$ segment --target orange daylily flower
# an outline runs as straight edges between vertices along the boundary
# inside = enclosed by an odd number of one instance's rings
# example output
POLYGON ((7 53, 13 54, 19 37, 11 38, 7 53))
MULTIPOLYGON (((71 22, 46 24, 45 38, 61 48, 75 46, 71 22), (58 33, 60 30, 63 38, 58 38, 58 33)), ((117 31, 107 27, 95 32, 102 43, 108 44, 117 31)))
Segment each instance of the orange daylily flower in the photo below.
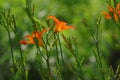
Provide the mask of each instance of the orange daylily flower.
POLYGON ((42 41, 42 36, 47 30, 48 29, 44 29, 40 32, 36 31, 32 32, 32 35, 26 35, 25 38, 29 39, 27 40, 22 40, 21 39, 20 44, 25 44, 23 45, 30 44, 35 44, 35 39, 38 40, 38 45, 42 47, 44 46, 43 39, 42 41))
POLYGON ((74 29, 76 28, 72 26, 68 26, 67 23, 59 20, 55 17, 53 16, 48 16, 48 18, 53 19, 55 23, 54 33, 55 32, 60 32, 64 30, 70 29, 74 29))
POLYGON ((107 19, 111 19, 112 15, 113 17, 116 22, 119 21, 120 15, 120 3, 118 3, 116 7, 117 8, 114 8, 110 6, 108 7, 109 11, 110 12, 102 12, 102 13, 105 17, 107 19))

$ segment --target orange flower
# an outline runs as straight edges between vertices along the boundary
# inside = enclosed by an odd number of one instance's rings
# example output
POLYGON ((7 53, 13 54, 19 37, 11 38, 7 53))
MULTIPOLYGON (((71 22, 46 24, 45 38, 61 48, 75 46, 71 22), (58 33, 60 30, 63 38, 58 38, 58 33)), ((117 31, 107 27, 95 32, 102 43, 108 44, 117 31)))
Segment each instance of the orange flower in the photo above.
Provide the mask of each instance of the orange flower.
POLYGON ((108 7, 109 11, 110 12, 102 12, 102 13, 105 17, 107 19, 111 19, 112 15, 113 17, 116 22, 119 21, 120 15, 120 3, 118 4, 117 4, 116 8, 111 7, 111 6, 108 7))
POLYGON ((111 17, 109 13, 107 12, 102 12, 102 13, 105 17, 107 19, 111 19, 111 17))
POLYGON ((20 44, 25 44, 23 45, 30 44, 35 44, 35 40, 39 41, 38 42, 38 45, 42 47, 44 46, 44 44, 42 38, 43 32, 44 34, 47 30, 48 29, 44 29, 40 32, 36 31, 32 32, 32 35, 26 35, 25 38, 29 39, 27 40, 22 40, 21 39, 20 44))
POLYGON ((70 29, 74 29, 76 28, 72 26, 68 26, 67 23, 59 20, 55 17, 53 16, 48 16, 48 18, 53 19, 55 23, 54 33, 55 32, 60 32, 64 30, 70 29))

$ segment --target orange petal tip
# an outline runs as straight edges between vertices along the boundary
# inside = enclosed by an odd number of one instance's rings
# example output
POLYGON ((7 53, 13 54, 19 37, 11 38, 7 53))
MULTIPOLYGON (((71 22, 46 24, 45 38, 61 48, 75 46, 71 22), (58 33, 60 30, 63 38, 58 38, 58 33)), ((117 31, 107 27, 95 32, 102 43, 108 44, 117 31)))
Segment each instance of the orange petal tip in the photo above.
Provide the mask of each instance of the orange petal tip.
POLYGON ((20 44, 22 44, 26 45, 28 43, 24 40, 20 40, 20 44))

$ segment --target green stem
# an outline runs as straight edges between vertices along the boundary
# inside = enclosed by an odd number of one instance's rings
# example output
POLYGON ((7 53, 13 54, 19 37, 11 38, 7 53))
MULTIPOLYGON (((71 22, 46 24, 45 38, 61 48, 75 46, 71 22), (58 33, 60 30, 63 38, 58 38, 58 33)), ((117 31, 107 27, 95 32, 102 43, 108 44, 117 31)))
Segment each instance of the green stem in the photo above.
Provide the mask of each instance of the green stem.
MULTIPOLYGON (((63 77, 62 71, 60 65, 59 56, 58 52, 59 53, 58 47, 56 43, 55 47, 56 49, 56 54, 57 62, 57 66, 60 72, 60 77, 61 75, 62 80, 64 80, 63 77)), ((57 40, 57 39, 55 35, 56 34, 52 34, 54 35, 54 39, 57 40)), ((58 75, 59 75, 59 74, 58 73, 58 75)))
POLYGON ((82 80, 85 80, 83 74, 82 69, 80 63, 78 59, 75 60, 77 61, 79 68, 79 75, 82 80))
POLYGON ((42 68, 41 61, 41 57, 38 52, 37 50, 37 56, 38 54, 37 58, 38 56, 38 61, 40 68, 40 72, 39 70, 40 73, 40 77, 41 75, 42 80, 44 80, 42 68))
MULTIPOLYGON (((23 71, 24 72, 23 79, 27 80, 27 74, 26 75, 25 64, 24 63, 23 53, 19 43, 19 50, 20 50, 21 61, 22 61, 23 71), (24 76, 26 76, 24 77, 24 76)), ((18 39, 19 40, 19 39, 18 39)))
MULTIPOLYGON (((58 52, 59 54, 57 43, 55 47, 56 47, 56 53, 57 57, 56 55, 57 59, 58 65, 60 65, 59 60, 59 56, 58 52)), ((55 35, 54 36, 55 41, 57 39, 55 35)))
MULTIPOLYGON (((46 61, 47 63, 48 71, 49 79, 48 77, 49 80, 53 80, 53 77, 51 72, 49 60, 50 58, 50 53, 49 53, 47 45, 48 45, 48 37, 49 31, 46 35, 46 40, 45 48, 47 57, 46 61)), ((43 39, 44 43, 45 43, 45 41, 43 39)))
POLYGON ((23 57, 23 53, 20 45, 19 42, 20 41, 19 36, 17 32, 16 24, 14 16, 12 16, 13 18, 14 30, 12 27, 12 29, 15 34, 17 38, 17 41, 19 49, 21 59, 22 63, 23 71, 24 72, 23 76, 22 76, 24 80, 27 80, 27 73, 25 69, 24 58, 23 57))
POLYGON ((37 44, 36 42, 36 46, 37 48, 44 60, 46 60, 46 59, 41 50, 37 44))
POLYGON ((47 61, 46 59, 48 70, 48 80, 52 80, 52 76, 50 66, 49 61, 49 57, 47 57, 47 61))
MULTIPOLYGON (((81 80, 85 80, 84 75, 83 77, 83 73, 80 62, 79 60, 80 60, 78 56, 75 54, 73 50, 72 51, 72 52, 78 64, 79 70, 79 75, 81 79, 81 80)), ((75 47, 76 52, 78 55, 78 49, 76 45, 74 45, 75 47)))
POLYGON ((27 71, 26 71, 24 62, 23 53, 21 47, 19 43, 20 39, 18 34, 17 31, 15 19, 14 20, 15 33, 17 38, 19 49, 21 58, 23 69, 25 77, 25 80, 29 79, 27 77, 27 71))
POLYGON ((116 7, 116 0, 114 0, 114 7, 116 7))
POLYGON ((59 34, 57 34, 58 39, 59 43, 60 51, 61 56, 64 68, 65 70, 65 65, 63 55, 61 44, 60 37, 59 39, 59 34))
MULTIPOLYGON (((63 56, 62 48, 60 39, 59 34, 59 32, 57 35, 59 44, 61 57, 62 59, 63 67, 65 71, 66 69, 63 56)), ((65 76, 63 73, 62 75, 64 78, 65 80, 66 74, 65 72, 65 76)))
MULTIPOLYGON (((14 57, 12 45, 12 40, 11 39, 9 30, 6 28, 8 34, 10 46, 11 50, 11 54, 13 66, 14 68, 15 64, 14 57)), ((15 71, 15 73, 16 73, 16 72, 15 71)))
POLYGON ((97 24, 97 28, 96 31, 97 29, 96 34, 96 39, 95 43, 97 51, 97 58, 99 62, 98 64, 100 65, 100 69, 103 77, 103 80, 105 80, 105 76, 103 70, 104 70, 101 59, 99 46, 99 32, 98 28, 99 26, 97 24))

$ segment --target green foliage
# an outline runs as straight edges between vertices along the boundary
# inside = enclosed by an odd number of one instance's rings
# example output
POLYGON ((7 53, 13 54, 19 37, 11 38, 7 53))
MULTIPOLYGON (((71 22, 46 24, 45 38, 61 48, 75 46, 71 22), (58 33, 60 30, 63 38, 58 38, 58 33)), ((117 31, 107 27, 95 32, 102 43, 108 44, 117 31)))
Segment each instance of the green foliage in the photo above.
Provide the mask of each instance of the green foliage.
MULTIPOLYGON (((115 68, 108 63, 112 60, 116 60, 113 58, 118 58, 120 51, 120 22, 116 22, 113 15, 111 14, 112 19, 108 20, 101 16, 101 12, 106 11, 107 13, 107 6, 109 5, 113 6, 117 5, 118 1, 114 0, 108 0, 104 1, 92 0, 89 1, 85 0, 25 0, 1 0, 0 3, 0 60, 0 80, 119 80, 120 78, 119 74, 120 70, 120 65, 116 66, 120 62, 118 59, 115 65, 115 68), (43 34, 42 39, 44 44, 44 48, 38 45, 39 39, 33 39, 35 44, 24 45, 20 44, 20 40, 22 40, 24 35, 30 34, 35 31, 41 32, 45 28, 49 30, 43 34), (54 21, 51 20, 47 17, 51 15, 54 16, 61 21, 64 21, 76 28, 75 30, 68 30, 56 33, 54 30, 55 25, 54 21), (109 57, 114 54, 117 54, 118 56, 109 57)), ((119 19, 120 21, 120 16, 119 19)))

